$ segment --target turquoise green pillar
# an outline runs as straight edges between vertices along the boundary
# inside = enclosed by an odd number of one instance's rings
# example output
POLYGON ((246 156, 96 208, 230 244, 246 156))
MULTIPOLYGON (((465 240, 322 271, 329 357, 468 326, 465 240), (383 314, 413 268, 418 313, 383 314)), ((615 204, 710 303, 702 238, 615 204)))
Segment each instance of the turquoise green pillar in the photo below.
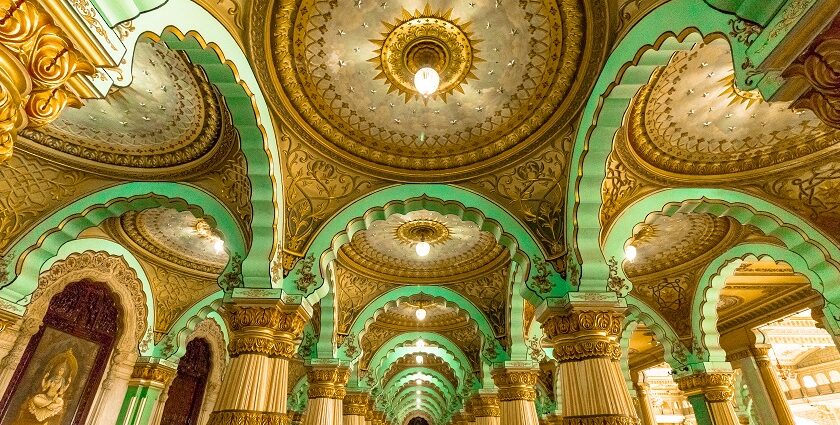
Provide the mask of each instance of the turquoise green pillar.
POLYGON ((166 393, 177 372, 177 366, 168 362, 150 358, 142 358, 137 361, 131 377, 126 395, 117 420, 117 425, 158 425, 162 414, 166 399, 166 393))

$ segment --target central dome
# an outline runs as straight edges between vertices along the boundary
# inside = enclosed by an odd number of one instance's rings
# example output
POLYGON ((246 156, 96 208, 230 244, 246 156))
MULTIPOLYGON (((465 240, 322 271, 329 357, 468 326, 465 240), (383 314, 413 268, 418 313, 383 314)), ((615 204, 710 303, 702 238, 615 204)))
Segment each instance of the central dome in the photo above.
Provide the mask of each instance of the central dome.
POLYGON ((501 2, 468 2, 440 1, 432 5, 419 1, 396 2, 360 0, 301 1, 286 9, 277 1, 272 2, 266 48, 272 55, 263 71, 270 76, 269 94, 276 96, 271 103, 278 115, 287 121, 289 131, 311 143, 322 146, 370 174, 398 180, 451 180, 481 173, 529 147, 544 140, 570 123, 589 86, 576 80, 595 77, 585 69, 596 67, 601 54, 593 54, 593 47, 603 48, 603 33, 587 20, 587 8, 597 9, 605 6, 562 1, 521 1, 501 6, 501 2), (431 65, 440 75, 440 88, 429 99, 419 96, 413 83, 416 70, 431 65))

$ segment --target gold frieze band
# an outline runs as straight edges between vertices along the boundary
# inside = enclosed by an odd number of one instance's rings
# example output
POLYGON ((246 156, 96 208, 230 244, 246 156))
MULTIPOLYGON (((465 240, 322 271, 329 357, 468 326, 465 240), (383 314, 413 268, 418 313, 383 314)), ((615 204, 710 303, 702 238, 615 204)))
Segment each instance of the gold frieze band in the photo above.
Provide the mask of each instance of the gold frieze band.
POLYGON ((261 412, 249 411, 223 411, 212 413, 207 425, 291 425, 291 420, 286 414, 280 413, 261 412))

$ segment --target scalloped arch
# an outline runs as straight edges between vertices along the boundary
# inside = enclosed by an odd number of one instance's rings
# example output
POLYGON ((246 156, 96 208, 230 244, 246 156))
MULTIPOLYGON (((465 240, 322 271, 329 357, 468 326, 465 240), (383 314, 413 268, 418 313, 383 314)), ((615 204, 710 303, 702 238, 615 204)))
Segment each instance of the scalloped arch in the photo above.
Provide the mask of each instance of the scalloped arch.
MULTIPOLYGON (((471 365, 467 356, 455 343, 448 338, 440 334, 432 332, 408 332, 394 336, 384 343, 374 354, 371 361, 372 363, 376 359, 380 359, 380 368, 382 359, 387 358, 388 354, 393 351, 397 356, 401 356, 405 354, 421 352, 433 354, 443 354, 433 348, 440 350, 447 355, 451 355, 458 361, 461 366, 471 365), (421 339, 428 344, 424 347, 420 348, 416 346, 416 342, 421 339), (430 346, 429 342, 435 344, 430 346)), ((464 382, 457 383, 460 385, 464 382)))
MULTIPOLYGON (((629 105, 639 88, 648 82, 651 74, 658 66, 665 65, 675 51, 687 49, 705 38, 726 37, 730 29, 728 21, 732 16, 720 12, 701 2, 686 0, 673 0, 653 10, 631 29, 609 56, 582 114, 581 122, 590 124, 581 126, 575 139, 571 160, 570 182, 574 182, 575 190, 570 190, 567 199, 567 234, 574 238, 576 252, 573 260, 582 265, 579 290, 603 292, 610 272, 599 242, 601 238, 600 209, 602 204, 601 187, 606 175, 606 162, 612 148, 615 133, 620 128, 629 105), (657 34, 656 40, 651 40, 651 34, 657 34)), ((745 44, 729 42, 735 63, 741 63, 746 56, 745 44)), ((745 71, 736 66, 736 81, 743 86, 745 71)))
POLYGON ((218 311, 222 304, 224 294, 221 290, 204 298, 191 307, 179 317, 165 335, 155 347, 155 355, 175 361, 183 356, 186 350, 186 343, 191 333, 200 322, 209 317, 213 320, 220 326, 225 342, 229 342, 229 335, 226 323, 219 314, 218 311), (168 344, 171 348, 167 348, 168 344))
MULTIPOLYGON (((269 109, 247 57, 234 37, 213 15, 198 4, 189 0, 168 0, 159 7, 141 14, 131 21, 136 29, 123 42, 132 47, 140 36, 156 35, 172 49, 185 52, 194 64, 201 66, 210 81, 223 96, 230 112, 233 123, 240 135, 240 147, 246 158, 248 175, 252 186, 251 201, 254 213, 251 226, 254 239, 241 267, 245 286, 254 287, 272 287, 272 278, 268 264, 273 260, 276 246, 282 246, 282 225, 284 217, 282 206, 283 195, 279 148, 269 109)), ((133 49, 129 49, 125 58, 129 67, 132 62, 133 49)), ((130 2, 149 2, 158 0, 123 0, 130 2)))
MULTIPOLYGON (((718 318, 717 303, 728 278, 732 275, 735 269, 745 261, 770 261, 787 263, 798 273, 803 274, 810 282, 813 289, 824 296, 825 283, 817 272, 812 269, 803 257, 787 249, 765 243, 737 245, 714 259, 706 268, 699 282, 699 286, 692 303, 692 328, 695 344, 703 348, 699 361, 711 362, 726 362, 726 353, 719 345, 720 334, 717 329, 718 318)), ((838 329, 837 321, 830 313, 826 317, 832 329, 838 329)), ((826 300, 826 312, 831 313, 830 300, 826 300)))
POLYGON ((629 342, 630 337, 638 324, 643 324, 653 331, 657 341, 662 344, 665 354, 664 360, 673 369, 678 370, 685 366, 684 359, 678 358, 687 356, 689 351, 681 341, 673 329, 664 318, 648 305, 630 294, 626 299, 628 307, 625 316, 625 324, 621 339, 622 349, 622 364, 625 374, 625 378, 629 378, 629 367, 627 367, 629 342))
POLYGON ((204 218, 224 234, 226 245, 231 257, 245 252, 244 239, 234 217, 227 208, 211 195, 194 187, 185 184, 165 182, 131 182, 103 189, 86 196, 49 215, 10 248, 10 252, 19 254, 9 262, 8 274, 15 278, 0 290, 0 297, 13 302, 19 301, 34 290, 34 279, 44 262, 53 257, 62 245, 76 238, 84 230, 98 225, 107 218, 116 217, 127 211, 139 211, 151 208, 166 207, 181 211, 189 211, 199 218, 204 218))
POLYGON ((432 383, 445 392, 447 401, 447 404, 452 402, 457 394, 455 386, 451 383, 442 375, 438 371, 427 369, 420 367, 408 368, 398 373, 387 383, 383 387, 384 394, 391 394, 397 389, 402 388, 404 384, 414 381, 419 380, 432 383))
POLYGON ((403 345, 402 347, 394 347, 387 352, 380 360, 379 364, 374 370, 374 374, 378 380, 382 378, 392 370, 398 360, 405 357, 420 353, 423 353, 435 358, 443 360, 446 365, 451 369, 458 380, 459 387, 462 386, 466 375, 471 372, 469 368, 465 368, 461 363, 462 359, 456 357, 456 353, 451 352, 445 347, 426 347, 423 349, 403 345), (403 347, 403 350, 398 349, 403 347))

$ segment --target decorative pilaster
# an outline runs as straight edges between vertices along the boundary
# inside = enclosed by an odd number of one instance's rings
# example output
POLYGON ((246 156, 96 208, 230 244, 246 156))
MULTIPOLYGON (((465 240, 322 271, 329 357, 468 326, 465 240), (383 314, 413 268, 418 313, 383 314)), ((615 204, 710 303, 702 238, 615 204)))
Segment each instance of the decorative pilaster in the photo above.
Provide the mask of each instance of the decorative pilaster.
POLYGON ((286 413, 286 403, 288 379, 288 361, 296 352, 296 340, 301 334, 309 315, 300 305, 287 305, 279 300, 251 300, 247 303, 234 303, 226 304, 223 311, 231 333, 231 341, 229 345, 230 361, 209 425, 285 425, 291 422, 286 413))
POLYGON ((344 425, 365 425, 369 401, 370 397, 368 393, 362 392, 348 392, 344 398, 343 403, 343 415, 344 425))
POLYGON ((701 372, 675 379, 679 389, 685 393, 693 407, 698 423, 708 423, 714 425, 738 425, 739 421, 731 401, 734 394, 734 380, 732 372, 701 372))
POLYGON ((560 399, 558 404, 563 406, 563 425, 611 424, 629 425, 638 423, 634 406, 623 377, 620 366, 621 348, 619 340, 624 318, 623 309, 613 304, 592 303, 578 306, 567 304, 554 311, 547 311, 541 316, 542 327, 547 340, 554 345, 554 355, 558 363, 557 367, 560 399))
POLYGON ((177 374, 177 370, 174 365, 160 364, 158 359, 142 358, 137 361, 129 381, 129 386, 117 420, 117 425, 155 425, 159 423, 166 399, 165 393, 177 374))
POLYGON ((794 425, 795 423, 785 395, 779 382, 777 373, 768 355, 771 347, 768 345, 758 344, 750 348, 750 351, 757 367, 758 372, 765 391, 769 398, 770 404, 779 425, 794 425))
POLYGON ((536 386, 538 378, 538 368, 529 362, 507 362, 504 368, 493 369, 492 376, 498 390, 498 396, 501 412, 501 423, 513 425, 539 425, 539 420, 534 402, 536 398, 536 386))
POLYGON ((347 394, 345 388, 350 376, 349 368, 331 360, 324 363, 318 363, 314 360, 307 372, 309 387, 308 394, 309 398, 307 413, 302 425, 340 425, 344 419, 343 400, 347 394))
POLYGON ((501 410, 498 396, 494 393, 487 393, 481 392, 472 398, 472 412, 475 418, 476 425, 499 425, 501 418, 501 410))
POLYGON ((639 410, 641 414, 640 420, 642 425, 657 425, 650 399, 650 388, 648 384, 643 382, 634 382, 634 385, 636 392, 639 405, 639 410))

